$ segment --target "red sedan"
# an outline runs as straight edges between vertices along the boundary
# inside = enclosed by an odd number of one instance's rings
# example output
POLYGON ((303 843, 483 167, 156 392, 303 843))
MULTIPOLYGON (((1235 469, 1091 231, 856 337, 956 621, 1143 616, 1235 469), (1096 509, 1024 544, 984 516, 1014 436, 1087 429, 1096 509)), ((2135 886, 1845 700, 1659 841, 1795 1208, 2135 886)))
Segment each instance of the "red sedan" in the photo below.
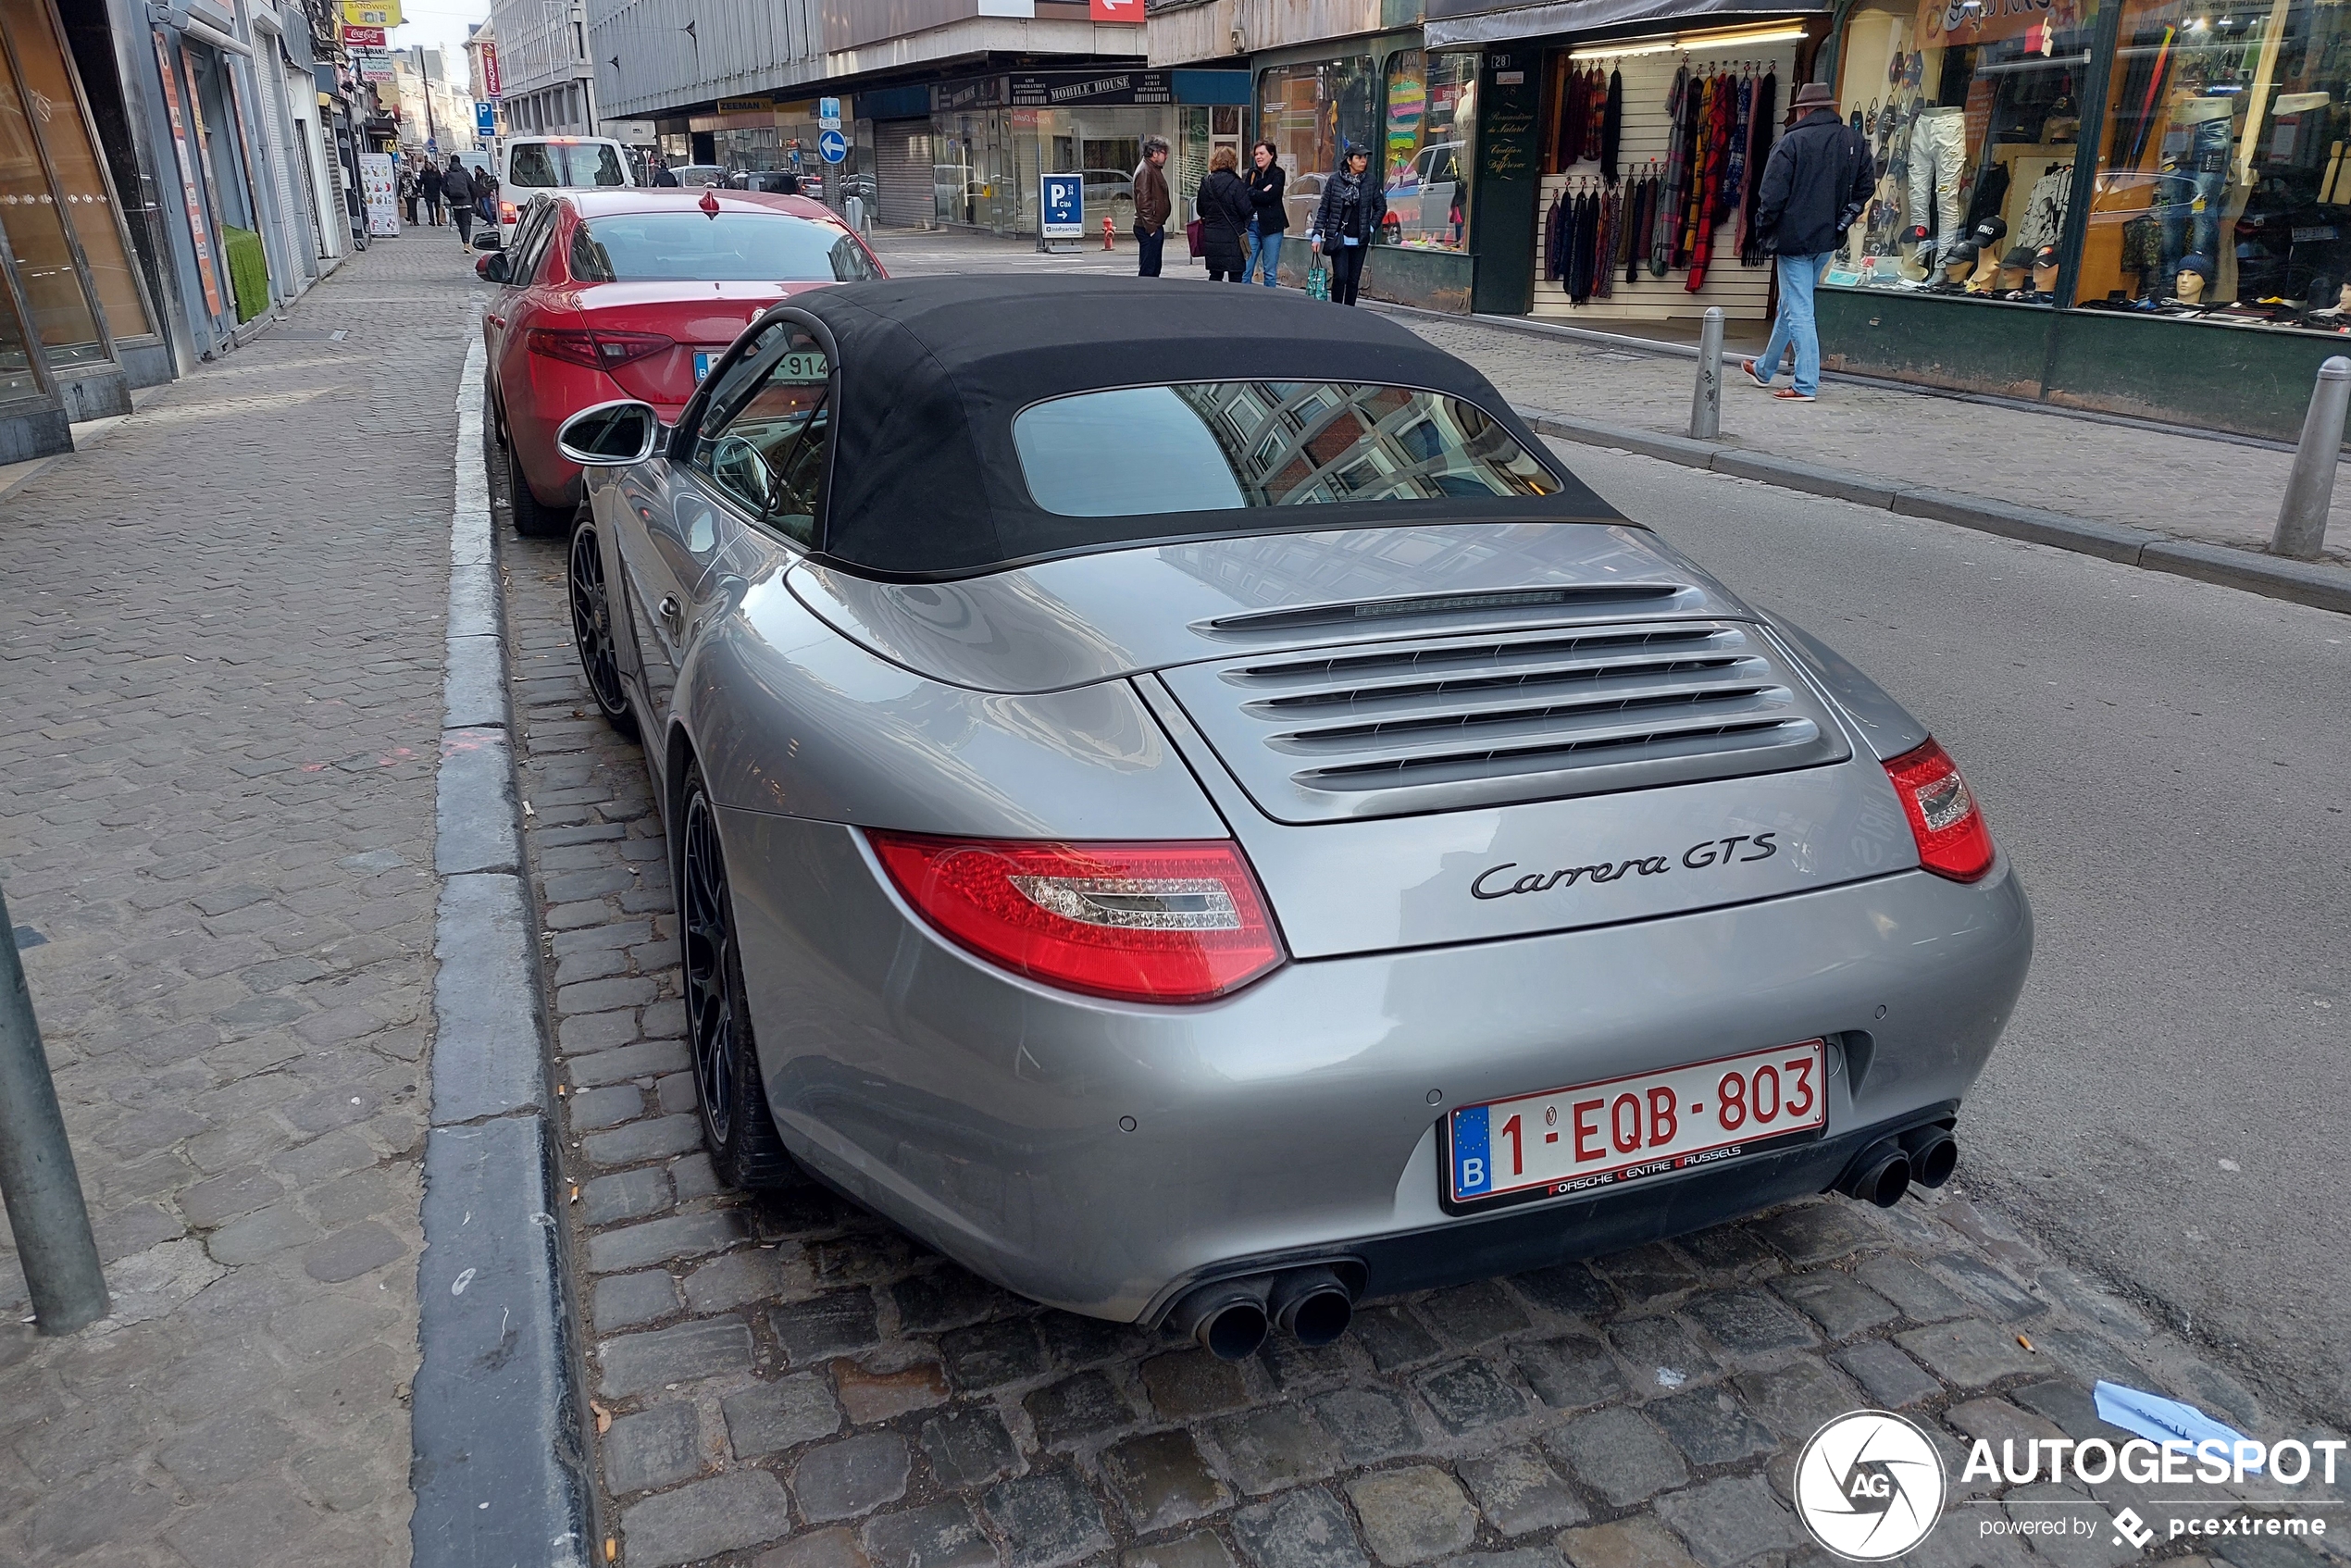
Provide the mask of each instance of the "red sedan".
POLYGON ((822 204, 802 197, 716 190, 621 188, 541 195, 519 220, 511 247, 479 258, 477 270, 504 288, 484 317, 489 415, 506 458, 516 531, 548 536, 567 530, 582 493, 581 470, 556 453, 554 433, 566 417, 585 407, 626 398, 648 402, 673 422, 702 377, 752 318, 782 297, 817 286, 887 276, 869 248, 822 204))

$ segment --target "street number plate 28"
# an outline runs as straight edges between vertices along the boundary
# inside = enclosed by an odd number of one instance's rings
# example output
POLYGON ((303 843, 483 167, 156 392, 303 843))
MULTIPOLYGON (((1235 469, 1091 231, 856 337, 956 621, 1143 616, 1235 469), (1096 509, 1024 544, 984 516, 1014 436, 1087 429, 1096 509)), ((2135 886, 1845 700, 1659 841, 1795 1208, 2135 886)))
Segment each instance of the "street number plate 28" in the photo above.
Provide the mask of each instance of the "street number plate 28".
POLYGON ((1825 1041, 1816 1040, 1457 1109, 1447 1117, 1449 1206, 1478 1205, 1505 1196, 1518 1201, 1598 1190, 1744 1155, 1797 1135, 1816 1134, 1825 1127, 1825 1041))

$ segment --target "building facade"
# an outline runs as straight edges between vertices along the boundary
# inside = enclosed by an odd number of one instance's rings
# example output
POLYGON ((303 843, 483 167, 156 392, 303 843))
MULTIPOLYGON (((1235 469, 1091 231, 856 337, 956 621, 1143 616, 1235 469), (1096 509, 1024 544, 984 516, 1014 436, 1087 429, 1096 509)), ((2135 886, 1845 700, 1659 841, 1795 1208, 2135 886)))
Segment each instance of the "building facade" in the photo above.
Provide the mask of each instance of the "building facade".
POLYGON ((583 5, 558 0, 492 0, 490 9, 496 51, 500 131, 504 134, 601 134, 597 128, 605 114, 618 112, 598 102, 595 65, 590 55, 589 11, 583 5))

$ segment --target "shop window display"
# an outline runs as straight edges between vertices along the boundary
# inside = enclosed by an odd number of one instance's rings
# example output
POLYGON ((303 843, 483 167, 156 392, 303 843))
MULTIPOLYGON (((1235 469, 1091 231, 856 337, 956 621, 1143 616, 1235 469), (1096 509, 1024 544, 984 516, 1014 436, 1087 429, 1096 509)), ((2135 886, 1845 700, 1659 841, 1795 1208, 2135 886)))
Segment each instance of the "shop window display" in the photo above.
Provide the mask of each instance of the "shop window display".
POLYGON ((1384 237, 1387 243, 1451 250, 1465 249, 1471 193, 1468 179, 1475 118, 1474 96, 1478 57, 1475 54, 1440 54, 1432 57, 1418 50, 1402 50, 1389 56, 1386 78, 1383 161, 1388 218, 1384 237))
POLYGON ((2345 168, 2351 131, 2351 26, 2339 6, 2301 0, 2188 5, 2125 4, 2075 298, 2077 305, 2236 324, 2351 332, 2351 173, 2345 168))
POLYGON ((1883 287, 2042 305, 2054 304, 2054 269, 2035 266, 2036 255, 2062 240, 2082 129, 2080 96, 2088 77, 2097 0, 1897 0, 1858 7, 1849 15, 1841 49, 1842 110, 1872 146, 1879 178, 1875 193, 1824 280, 1830 286, 1883 287))
POLYGON ((1379 130, 1377 106, 1383 83, 1374 59, 1367 56, 1313 63, 1267 68, 1258 76, 1259 137, 1273 142, 1287 176, 1285 203, 1291 234, 1302 234, 1311 224, 1326 177, 1335 169, 1343 143, 1372 147, 1379 130))

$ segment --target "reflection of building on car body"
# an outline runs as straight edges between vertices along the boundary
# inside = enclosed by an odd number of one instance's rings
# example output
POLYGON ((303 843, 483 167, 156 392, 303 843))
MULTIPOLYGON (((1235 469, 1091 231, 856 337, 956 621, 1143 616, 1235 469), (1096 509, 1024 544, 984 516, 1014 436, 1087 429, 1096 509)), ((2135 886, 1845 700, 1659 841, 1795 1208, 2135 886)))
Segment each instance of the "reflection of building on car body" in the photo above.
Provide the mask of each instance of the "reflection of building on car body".
POLYGON ((644 738, 681 892, 690 1043, 715 1167, 740 1186, 780 1179, 796 1161, 982 1276, 1042 1301, 1110 1319, 1169 1324, 1228 1356, 1252 1352, 1272 1322, 1309 1344, 1343 1330, 1353 1301, 1613 1251, 1832 1188, 1883 1201, 1950 1173, 1955 1118, 2010 1013, 2032 947, 2025 900, 1957 770, 1918 721, 1823 645, 1753 607, 1570 477, 1481 376, 1399 327, 1267 290, 1164 290, 1138 313, 1130 283, 959 277, 813 290, 763 314, 668 429, 628 402, 576 417, 566 442, 597 467, 569 557, 578 650, 600 707, 644 738))

